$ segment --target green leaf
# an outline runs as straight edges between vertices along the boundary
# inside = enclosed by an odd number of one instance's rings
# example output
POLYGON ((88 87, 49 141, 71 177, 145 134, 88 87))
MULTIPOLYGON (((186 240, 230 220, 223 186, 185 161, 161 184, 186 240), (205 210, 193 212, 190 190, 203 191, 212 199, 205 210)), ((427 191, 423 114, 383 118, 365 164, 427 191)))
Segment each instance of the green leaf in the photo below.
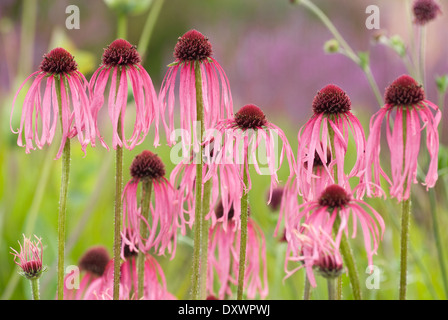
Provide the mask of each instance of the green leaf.
POLYGON ((444 94, 447 91, 448 87, 448 74, 445 74, 445 75, 438 77, 436 77, 436 83, 438 91, 440 94, 444 94))

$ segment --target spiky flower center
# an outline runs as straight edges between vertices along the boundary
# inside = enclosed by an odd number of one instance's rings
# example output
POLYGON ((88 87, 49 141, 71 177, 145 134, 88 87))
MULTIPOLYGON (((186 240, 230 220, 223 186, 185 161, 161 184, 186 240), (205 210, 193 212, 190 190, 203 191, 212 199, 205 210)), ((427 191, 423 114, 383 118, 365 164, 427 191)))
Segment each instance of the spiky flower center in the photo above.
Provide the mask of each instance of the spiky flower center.
POLYGON ((331 185, 324 190, 322 194, 318 200, 319 205, 328 207, 333 208, 342 208, 350 202, 351 198, 349 194, 339 185, 331 185))
POLYGON ((425 99, 425 93, 423 88, 411 77, 407 75, 402 75, 394 81, 392 83, 389 87, 386 88, 385 95, 385 102, 390 105, 399 106, 401 105, 406 106, 414 105, 419 103, 425 99))
POLYGON ((136 49, 136 46, 132 45, 127 41, 123 39, 117 39, 110 44, 104 51, 102 59, 103 64, 107 66, 118 66, 137 65, 141 63, 141 58, 139 54, 136 49))
POLYGON ((77 64, 75 61, 73 56, 66 50, 62 48, 55 48, 48 53, 44 55, 43 59, 41 63, 40 68, 43 72, 50 74, 55 74, 70 73, 77 70, 77 64))
POLYGON ((320 113, 329 114, 338 114, 347 112, 351 110, 351 103, 350 99, 346 93, 342 89, 335 85, 331 84, 325 87, 318 92, 314 98, 312 104, 312 108, 315 114, 322 114, 320 113))
POLYGON ((207 38, 199 32, 195 30, 190 30, 181 37, 180 36, 174 50, 174 57, 182 61, 189 61, 202 60, 207 58, 212 55, 212 48, 211 44, 207 38))
POLYGON ((39 260, 29 260, 31 261, 27 261, 21 265, 22 270, 23 274, 26 278, 31 280, 39 278, 42 273, 44 270, 44 268, 41 261, 39 260))
POLYGON ((436 18, 439 13, 440 15, 441 11, 439 4, 436 1, 432 0, 416 0, 413 5, 413 11, 415 19, 414 22, 419 25, 423 25, 436 18))
POLYGON ((256 106, 252 104, 243 106, 235 115, 234 118, 236 124, 239 128, 243 130, 252 129, 258 129, 266 125, 267 121, 265 114, 261 110, 261 109, 256 106))
POLYGON ((135 157, 130 167, 130 173, 133 178, 138 179, 147 179, 147 178, 156 180, 162 178, 165 174, 165 167, 159 156, 147 150, 145 150, 135 157))
POLYGON ((91 273, 97 276, 102 276, 110 259, 109 255, 106 249, 102 247, 95 247, 88 250, 81 258, 79 262, 79 267, 80 269, 91 273))
POLYGON ((335 256, 331 255, 322 255, 315 264, 316 267, 319 274, 323 277, 327 279, 332 279, 336 278, 340 276, 343 270, 343 267, 341 263, 337 261, 335 256))

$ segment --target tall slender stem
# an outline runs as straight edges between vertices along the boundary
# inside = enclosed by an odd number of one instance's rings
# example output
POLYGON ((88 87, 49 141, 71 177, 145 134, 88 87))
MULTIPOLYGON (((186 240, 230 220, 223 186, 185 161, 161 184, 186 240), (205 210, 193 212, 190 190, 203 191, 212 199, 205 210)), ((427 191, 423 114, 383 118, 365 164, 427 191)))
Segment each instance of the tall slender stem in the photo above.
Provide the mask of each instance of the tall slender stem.
MULTIPOLYGON (((113 295, 113 300, 119 300, 120 272, 121 259, 120 255, 121 249, 121 236, 122 214, 122 202, 123 180, 123 147, 118 145, 117 145, 115 155, 115 199, 114 222, 114 237, 113 258, 114 262, 113 295)), ((121 140, 123 141, 122 128, 122 116, 121 113, 118 119, 117 132, 121 140)), ((122 69, 118 68, 117 72, 116 89, 118 93, 119 81, 122 69)))
POLYGON ((425 71, 426 67, 425 63, 426 45, 426 27, 424 26, 420 26, 419 33, 419 72, 420 82, 426 90, 425 71))
POLYGON ((192 290, 192 300, 198 300, 201 296, 201 272, 207 273, 206 266, 201 266, 201 248, 203 221, 202 209, 203 189, 202 177, 203 173, 202 155, 203 151, 202 142, 204 131, 204 108, 203 104, 202 81, 200 62, 196 61, 194 64, 195 78, 197 117, 197 123, 200 127, 197 139, 199 140, 193 143, 199 143, 199 150, 196 156, 196 179, 195 183, 196 187, 195 208, 194 244, 193 261, 192 290))
MULTIPOLYGON (((246 261, 247 238, 248 216, 248 211, 249 191, 245 190, 242 196, 241 201, 241 216, 240 245, 239 264, 238 283, 237 296, 237 300, 243 300, 244 284, 245 269, 246 261)), ((246 188, 248 184, 248 173, 246 168, 248 161, 248 150, 243 150, 244 154, 243 161, 243 183, 246 188)))
POLYGON ((146 54, 147 49, 154 29, 155 24, 162 8, 164 0, 156 0, 151 6, 149 13, 141 34, 138 44, 138 48, 141 58, 144 59, 146 54))
POLYGON ((118 38, 122 38, 122 39, 126 38, 127 34, 127 17, 126 13, 120 13, 118 14, 117 25, 117 34, 118 38))
POLYGON ((201 265, 203 269, 201 273, 201 299, 204 300, 206 299, 207 291, 207 277, 208 255, 208 244, 209 226, 209 222, 206 217, 210 210, 210 200, 212 183, 212 179, 209 179, 204 185, 204 191, 202 205, 202 220, 203 220, 202 224, 201 241, 201 265))
MULTIPOLYGON (((407 259, 408 253, 409 231, 410 218, 411 202, 410 198, 402 201, 401 220, 401 229, 400 252, 400 272, 399 295, 399 300, 406 300, 407 278, 407 259)), ((407 138, 407 111, 405 108, 403 111, 403 146, 407 145, 406 144, 407 138)), ((403 190, 406 190, 407 185, 406 180, 403 187, 403 190)), ((405 154, 403 151, 403 163, 405 163, 405 154)))
POLYGON ((338 279, 329 277, 329 278, 325 279, 327 280, 328 294, 328 300, 337 300, 337 280, 338 279))
POLYGON ((39 279, 30 279, 30 282, 32 294, 33 300, 40 300, 39 285, 39 279))
MULTIPOLYGON (((141 214, 144 219, 149 222, 150 214, 150 205, 152 190, 152 183, 151 179, 145 179, 142 181, 141 202, 141 214)), ((142 299, 144 295, 144 266, 146 258, 146 252, 142 252, 141 249, 138 254, 137 261, 138 290, 138 298, 142 299)), ((149 231, 147 226, 143 219, 142 219, 140 223, 140 234, 143 240, 148 239, 149 231)))
MULTIPOLYGON (((61 183, 60 190, 60 198, 58 218, 58 260, 57 277, 58 281, 57 286, 57 294, 58 300, 63 300, 64 290, 64 269, 65 249, 66 227, 66 209, 68 188, 70 171, 70 139, 67 138, 63 149, 62 158, 61 183)), ((55 79, 55 85, 56 93, 59 109, 59 116, 61 127, 61 131, 63 130, 62 113, 62 100, 61 89, 63 78, 60 76, 55 79)))
POLYGON ((307 276, 305 275, 304 293, 303 301, 304 300, 310 300, 311 296, 311 286, 307 276))

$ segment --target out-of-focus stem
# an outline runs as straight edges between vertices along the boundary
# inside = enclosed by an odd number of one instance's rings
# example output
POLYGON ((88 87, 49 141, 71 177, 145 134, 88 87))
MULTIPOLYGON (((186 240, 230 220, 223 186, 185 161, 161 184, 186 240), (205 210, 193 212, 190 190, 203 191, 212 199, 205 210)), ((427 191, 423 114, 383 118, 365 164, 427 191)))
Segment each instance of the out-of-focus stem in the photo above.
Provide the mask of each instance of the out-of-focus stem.
POLYGON ((33 300, 40 300, 39 287, 39 279, 30 279, 31 288, 33 300))
POLYGON ((138 44, 138 49, 142 59, 144 59, 154 28, 156 22, 163 6, 164 0, 156 0, 151 6, 149 13, 141 34, 138 44))

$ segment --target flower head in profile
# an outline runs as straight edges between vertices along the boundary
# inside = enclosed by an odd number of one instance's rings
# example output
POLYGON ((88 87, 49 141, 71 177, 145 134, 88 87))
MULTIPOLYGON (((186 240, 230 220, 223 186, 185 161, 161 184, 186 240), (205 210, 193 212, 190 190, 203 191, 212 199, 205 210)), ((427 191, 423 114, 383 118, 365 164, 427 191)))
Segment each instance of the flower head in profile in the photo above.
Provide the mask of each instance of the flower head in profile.
POLYGON ((32 240, 23 235, 23 245, 19 242, 20 251, 11 248, 12 252, 11 253, 14 257, 14 261, 16 265, 20 267, 19 273, 25 277, 30 280, 38 279, 47 268, 43 265, 43 247, 41 239, 35 235, 35 241, 32 240))
POLYGON ((204 107, 204 125, 205 129, 212 127, 220 120, 229 117, 233 111, 233 105, 229 83, 226 74, 218 62, 212 56, 212 46, 208 38, 196 30, 192 29, 179 38, 174 50, 174 56, 175 60, 169 67, 163 81, 159 96, 162 110, 162 118, 166 132, 169 145, 174 143, 173 133, 175 128, 174 121, 174 109, 176 96, 175 89, 177 76, 179 75, 179 87, 178 96, 180 108, 180 127, 182 130, 182 143, 185 144, 189 143, 192 136, 196 138, 196 127, 194 124, 197 119, 196 100, 196 78, 195 71, 196 67, 200 68, 204 107))
POLYGON ((26 154, 35 149, 34 144, 41 150, 45 144, 51 145, 59 123, 62 133, 60 146, 56 159, 61 156, 66 140, 77 136, 84 152, 89 142, 95 147, 95 124, 92 118, 88 94, 88 83, 83 74, 78 71, 76 62, 71 54, 63 48, 56 48, 44 55, 39 70, 31 74, 22 84, 14 97, 10 121, 11 132, 18 134, 18 146, 24 146, 26 154), (34 79, 25 96, 23 104, 20 125, 17 131, 12 128, 14 108, 19 94, 24 86, 32 77, 34 79))
POLYGON ((364 201, 354 198, 351 191, 349 192, 344 188, 339 185, 334 184, 327 187, 316 200, 306 202, 299 206, 297 213, 288 215, 289 220, 286 224, 286 238, 290 239, 292 234, 297 230, 301 231, 301 225, 304 224, 331 235, 333 231, 336 219, 340 221, 334 240, 337 249, 339 249, 339 244, 344 233, 348 234, 350 229, 352 230, 352 238, 356 238, 359 223, 363 234, 364 243, 369 265, 372 265, 372 257, 376 253, 385 230, 385 224, 383 219, 380 214, 364 201))
MULTIPOLYGON (((218 221, 215 225, 210 227, 209 235, 208 258, 208 266, 207 289, 208 295, 218 297, 218 299, 223 299, 227 296, 233 296, 233 288, 237 283, 239 264, 240 235, 238 222, 235 217, 241 215, 233 210, 233 206, 228 213, 227 220, 228 227, 224 228, 223 218, 224 210, 222 202, 218 202, 214 212, 218 221), (214 290, 215 280, 215 275, 220 286, 218 293, 216 295, 214 290)), ((244 280, 244 286, 248 299, 254 299, 258 296, 262 299, 266 297, 268 293, 266 254, 266 247, 264 234, 261 229, 249 215, 248 220, 247 245, 247 265, 244 280)))
POLYGON ((95 246, 88 249, 80 259, 78 265, 81 276, 79 287, 75 286, 74 280, 73 278, 79 276, 74 273, 68 273, 65 278, 64 283, 64 300, 81 300, 83 299, 87 289, 91 283, 103 275, 110 260, 109 254, 106 248, 102 246, 95 246))
MULTIPOLYGON (((322 165, 323 169, 328 172, 331 165, 337 168, 337 177, 340 183, 346 181, 344 168, 345 164, 345 157, 349 142, 349 135, 352 134, 356 149, 356 160, 348 176, 360 176, 363 168, 364 162, 365 138, 363 127, 357 118, 351 111, 351 101, 348 95, 338 86, 331 84, 321 89, 314 98, 312 103, 313 115, 301 129, 298 136, 299 144, 297 156, 297 174, 300 180, 310 184, 314 176, 315 164, 318 160, 322 165)), ((304 185, 302 189, 307 189, 304 185)))
MULTIPOLYGON (((269 121, 261 109, 257 105, 249 104, 244 106, 231 118, 222 120, 215 127, 216 131, 211 130, 206 137, 206 141, 214 140, 217 146, 213 161, 222 161, 237 164, 240 168, 241 177, 244 167, 249 173, 249 162, 253 163, 256 172, 261 175, 265 174, 271 176, 271 182, 268 201, 270 203, 273 191, 278 186, 278 178, 277 173, 283 163, 285 156, 289 165, 290 175, 294 173, 295 160, 291 147, 284 132, 277 126, 269 121), (258 157, 265 157, 266 167, 262 168, 260 164, 257 160, 258 157), (278 149, 281 141, 282 146, 280 152, 278 149), (219 139, 214 137, 218 133, 219 139)), ((248 175, 248 185, 244 186, 247 190, 251 190, 251 182, 250 175, 248 175)))
MULTIPOLYGON (((158 102, 156 93, 151 79, 148 73, 141 64, 141 58, 136 48, 127 41, 123 39, 117 39, 104 49, 101 66, 95 72, 90 81, 90 89, 93 95, 92 102, 92 111, 94 120, 98 123, 98 114, 104 103, 106 87, 110 78, 110 87, 108 95, 108 112, 113 128, 112 145, 114 149, 124 146, 130 150, 142 142, 148 133, 151 125, 155 123, 155 146, 159 145, 158 124, 158 102), (128 97, 128 83, 130 85, 135 103, 135 118, 132 134, 130 138, 126 138, 125 129, 125 119, 128 97)), ((98 129, 97 134, 100 138, 103 145, 107 147, 98 129)))
POLYGON ((370 135, 367 142, 366 153, 366 173, 365 177, 366 183, 366 191, 368 196, 377 196, 383 193, 379 191, 381 175, 391 184, 390 195, 400 201, 408 199, 410 195, 410 188, 413 183, 418 183, 417 178, 418 158, 420 151, 421 133, 426 129, 426 145, 430 158, 429 166, 424 184, 428 188, 433 188, 438 178, 438 156, 439 144, 438 125, 441 119, 441 112, 435 104, 425 98, 425 93, 422 87, 411 76, 403 75, 398 78, 385 90, 385 104, 377 113, 372 116, 370 123, 370 135), (383 121, 394 124, 386 128, 387 143, 389 143, 391 172, 389 177, 380 166, 380 154, 381 128, 383 121))
POLYGON ((165 177, 165 166, 159 156, 148 150, 145 150, 134 158, 130 168, 130 173, 132 178, 125 186, 123 192, 123 225, 122 240, 127 245, 131 251, 136 251, 147 252, 152 248, 159 254, 164 254, 167 249, 174 256, 176 247, 177 231, 179 223, 176 208, 178 207, 175 202, 175 192, 171 184, 165 177), (147 196, 151 197, 146 205, 138 196, 138 191, 146 181, 149 185, 149 190, 147 196), (148 206, 149 214, 149 218, 145 217, 141 215, 143 205, 148 206), (144 238, 140 229, 143 222, 148 231, 148 237, 144 238))
POLYGON ((440 14, 442 13, 440 6, 436 0, 415 0, 412 7, 414 16, 414 22, 418 25, 424 25, 433 20, 440 14))
POLYGON ((328 233, 321 228, 317 228, 311 225, 305 225, 300 226, 300 230, 296 229, 290 236, 288 240, 288 245, 285 266, 286 278, 289 277, 301 268, 306 268, 307 277, 312 287, 316 287, 316 282, 314 272, 316 272, 324 278, 338 278, 343 271, 343 261, 337 245, 333 239, 330 232, 328 233), (300 263, 299 265, 290 271, 288 268, 288 262, 300 263))

